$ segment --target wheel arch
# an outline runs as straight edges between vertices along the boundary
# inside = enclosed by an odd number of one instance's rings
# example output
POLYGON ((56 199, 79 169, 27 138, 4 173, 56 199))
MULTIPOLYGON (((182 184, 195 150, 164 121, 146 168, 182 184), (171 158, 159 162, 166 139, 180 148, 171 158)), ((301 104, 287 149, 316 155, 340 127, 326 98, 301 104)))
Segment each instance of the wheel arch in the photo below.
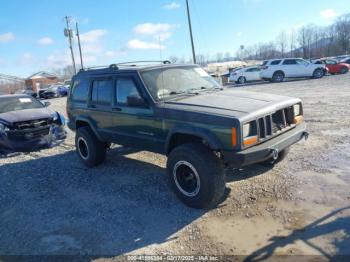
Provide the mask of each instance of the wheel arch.
POLYGON ((196 142, 200 142, 206 145, 212 150, 218 150, 222 149, 222 145, 220 141, 215 134, 214 134, 209 130, 204 128, 196 127, 177 127, 170 131, 167 137, 165 145, 165 154, 168 155, 175 147, 185 143, 196 142))
POLYGON ((101 137, 97 131, 97 127, 96 126, 92 120, 86 117, 77 117, 75 121, 75 129, 77 130, 78 128, 88 126, 93 132, 97 138, 101 141, 103 141, 102 137, 101 137))

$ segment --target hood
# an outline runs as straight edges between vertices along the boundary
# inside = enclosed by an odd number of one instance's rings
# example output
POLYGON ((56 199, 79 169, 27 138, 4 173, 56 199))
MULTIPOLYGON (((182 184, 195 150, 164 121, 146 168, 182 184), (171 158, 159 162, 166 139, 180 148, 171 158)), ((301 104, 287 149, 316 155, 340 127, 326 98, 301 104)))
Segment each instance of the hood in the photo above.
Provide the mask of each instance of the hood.
POLYGON ((39 119, 52 118, 52 111, 46 108, 39 108, 37 109, 28 109, 3 113, 0 113, 0 121, 2 121, 6 123, 11 124, 18 122, 28 121, 35 120, 39 119))
POLYGON ((205 113, 230 116, 240 118, 245 116, 265 114, 277 111, 279 108, 287 107, 300 102, 300 99, 277 95, 264 93, 225 89, 227 90, 211 93, 207 93, 183 98, 171 101, 167 101, 164 103, 166 108, 178 109, 180 110, 201 112, 205 113))

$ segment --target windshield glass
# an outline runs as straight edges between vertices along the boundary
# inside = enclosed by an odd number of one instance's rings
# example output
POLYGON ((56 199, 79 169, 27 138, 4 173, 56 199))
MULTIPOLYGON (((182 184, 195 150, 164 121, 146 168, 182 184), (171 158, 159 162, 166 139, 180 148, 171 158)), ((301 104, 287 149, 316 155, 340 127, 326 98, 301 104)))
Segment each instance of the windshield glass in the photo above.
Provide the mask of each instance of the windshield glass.
POLYGON ((179 94, 190 94, 195 92, 218 89, 222 87, 218 83, 201 68, 197 67, 178 67, 174 68, 170 68, 156 69, 148 71, 142 72, 141 74, 144 81, 154 99, 157 101, 169 98, 179 94))
POLYGON ((12 111, 17 111, 26 109, 30 109, 43 108, 44 106, 37 100, 33 98, 29 97, 10 97, 6 96, 8 97, 0 97, 0 113, 4 113, 12 111))

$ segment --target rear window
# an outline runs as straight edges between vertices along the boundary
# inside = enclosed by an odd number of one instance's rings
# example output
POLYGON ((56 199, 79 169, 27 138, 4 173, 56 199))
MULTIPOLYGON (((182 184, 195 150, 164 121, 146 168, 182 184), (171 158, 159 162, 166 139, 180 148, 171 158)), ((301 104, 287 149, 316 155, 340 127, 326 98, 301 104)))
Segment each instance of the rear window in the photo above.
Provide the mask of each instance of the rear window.
POLYGON ((267 65, 268 61, 266 60, 267 61, 263 61, 262 66, 263 66, 267 65))
POLYGON ((79 79, 75 79, 72 85, 71 92, 71 98, 72 100, 81 101, 86 101, 88 97, 88 90, 89 88, 88 81, 86 81, 79 79))
POLYGON ((110 105, 112 100, 113 81, 111 80, 94 80, 92 86, 91 102, 94 104, 103 105, 110 105))
POLYGON ((280 64, 281 60, 275 60, 271 62, 271 65, 276 65, 280 64))
POLYGON ((283 65, 293 65, 297 64, 296 60, 294 59, 286 59, 285 61, 284 59, 283 65))

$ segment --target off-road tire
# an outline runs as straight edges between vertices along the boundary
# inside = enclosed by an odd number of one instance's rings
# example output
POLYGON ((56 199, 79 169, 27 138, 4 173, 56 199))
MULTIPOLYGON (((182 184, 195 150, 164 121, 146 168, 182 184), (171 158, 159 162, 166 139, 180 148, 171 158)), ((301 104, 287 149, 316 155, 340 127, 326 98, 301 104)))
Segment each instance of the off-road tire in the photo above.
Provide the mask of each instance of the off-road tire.
POLYGON ((278 71, 274 73, 272 77, 272 82, 283 82, 285 77, 284 73, 280 71, 278 71))
POLYGON ((86 166, 91 167, 97 166, 103 163, 106 157, 106 143, 100 141, 93 132, 90 127, 82 127, 77 129, 75 139, 76 151, 80 159, 86 166))
POLYGON ((263 161, 265 162, 261 162, 262 165, 267 166, 272 166, 284 160, 288 154, 290 150, 289 146, 288 148, 287 148, 280 152, 277 159, 275 160, 271 159, 273 158, 263 161))
POLYGON ((180 200, 189 207, 201 209, 204 208, 211 208, 216 206, 223 197, 225 190, 225 180, 223 164, 217 156, 207 147, 199 143, 187 143, 177 147, 169 153, 167 164, 167 173, 170 186, 180 200), (176 166, 183 162, 189 163, 194 168, 198 175, 200 183, 197 195, 189 196, 182 192, 177 184, 177 170, 176 166))
POLYGON ((322 69, 318 68, 319 69, 315 69, 313 73, 313 78, 316 79, 322 78, 324 75, 324 73, 322 69))
POLYGON ((350 70, 346 67, 342 67, 340 71, 341 74, 345 74, 350 70))

